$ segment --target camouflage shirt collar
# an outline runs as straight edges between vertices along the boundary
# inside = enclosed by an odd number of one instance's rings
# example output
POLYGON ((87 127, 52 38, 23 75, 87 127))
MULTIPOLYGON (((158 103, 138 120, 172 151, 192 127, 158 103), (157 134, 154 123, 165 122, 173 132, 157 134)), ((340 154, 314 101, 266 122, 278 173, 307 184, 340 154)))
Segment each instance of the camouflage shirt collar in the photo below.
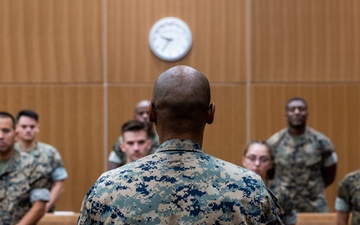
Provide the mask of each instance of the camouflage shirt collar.
POLYGON ((291 135, 288 129, 285 129, 285 130, 284 134, 287 141, 288 145, 293 146, 302 146, 307 143, 309 142, 309 134, 310 128, 308 127, 306 127, 304 133, 300 135, 296 135, 296 136, 291 135))
POLYGON ((156 152, 173 151, 188 151, 199 152, 203 152, 202 148, 201 148, 200 144, 197 143, 191 140, 185 139, 174 139, 166 141, 160 145, 156 151, 156 152))
POLYGON ((7 168, 2 172, 4 173, 0 174, 2 177, 2 175, 12 171, 16 170, 17 164, 19 164, 19 162, 18 161, 21 156, 22 153, 17 149, 14 148, 13 151, 12 155, 8 161, 7 162, 7 168))
POLYGON ((18 142, 15 143, 15 149, 21 150, 22 151, 28 153, 35 151, 39 149, 38 142, 39 141, 36 141, 34 147, 31 149, 27 151, 22 150, 20 146, 20 143, 18 142))

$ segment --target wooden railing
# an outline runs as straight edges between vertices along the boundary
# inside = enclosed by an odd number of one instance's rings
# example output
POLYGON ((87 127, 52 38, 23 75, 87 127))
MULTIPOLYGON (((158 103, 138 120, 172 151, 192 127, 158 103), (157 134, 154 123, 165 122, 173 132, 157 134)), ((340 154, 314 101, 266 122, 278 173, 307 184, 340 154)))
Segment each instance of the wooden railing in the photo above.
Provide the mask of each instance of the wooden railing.
POLYGON ((57 212, 55 213, 48 213, 39 221, 38 225, 75 225, 77 221, 79 214, 80 213, 68 212, 57 212))
POLYGON ((297 216, 297 224, 295 225, 336 225, 336 213, 298 213, 297 216))
MULTIPOLYGON (((298 216, 298 220, 297 225, 336 225, 336 213, 298 213, 297 218, 298 216)), ((59 213, 53 214, 47 213, 41 220, 38 224, 39 225, 74 225, 76 224, 79 213, 73 213, 69 212, 67 213, 59 213)))

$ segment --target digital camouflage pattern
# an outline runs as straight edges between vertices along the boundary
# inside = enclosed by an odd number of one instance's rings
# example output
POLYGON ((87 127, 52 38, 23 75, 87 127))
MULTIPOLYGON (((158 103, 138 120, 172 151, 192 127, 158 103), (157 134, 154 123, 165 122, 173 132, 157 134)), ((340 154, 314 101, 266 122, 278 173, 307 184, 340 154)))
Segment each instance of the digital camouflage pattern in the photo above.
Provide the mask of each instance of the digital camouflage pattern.
MULTIPOLYGON (((12 225, 17 223, 28 212, 31 207, 30 192, 35 189, 41 189, 45 191, 46 180, 41 170, 36 163, 35 159, 31 155, 14 150, 14 156, 10 160, 6 171, 2 174, 0 174, 0 216, 2 225, 12 225)), ((44 201, 49 201, 49 192, 45 192, 47 198, 41 199, 44 201)))
POLYGON ((203 224, 283 224, 279 216, 280 210, 258 175, 252 172, 204 153, 199 144, 188 140, 168 140, 160 145, 154 154, 145 157, 119 168, 104 173, 90 189, 84 199, 77 224, 186 224, 190 225, 203 224))
POLYGON ((330 156, 335 151, 333 145, 329 139, 319 132, 311 128, 307 127, 305 133, 299 137, 296 143, 286 128, 276 133, 266 141, 272 147, 275 166, 275 172, 274 179, 270 181, 270 189, 275 191, 277 193, 282 190, 276 190, 283 186, 289 191, 290 196, 294 203, 295 209, 299 212, 327 212, 327 205, 324 191, 325 189, 321 171, 325 159, 330 156))
MULTIPOLYGON (((120 147, 120 143, 122 140, 122 136, 120 136, 117 141, 117 142, 114 143, 112 147, 112 150, 116 155, 120 161, 120 164, 123 165, 125 164, 126 160, 126 154, 122 151, 120 147)), ((159 145, 159 140, 158 135, 154 132, 155 133, 151 136, 149 136, 149 138, 152 142, 151 148, 150 149, 148 153, 148 155, 152 154, 155 152, 159 145)))
POLYGON ((338 193, 337 198, 339 198, 345 203, 348 210, 345 211, 339 208, 338 204, 335 207, 337 210, 347 212, 352 212, 352 225, 356 225, 360 224, 360 170, 358 170, 350 173, 346 175, 344 179, 339 183, 338 193))
MULTIPOLYGON (((39 164, 39 166, 44 173, 46 177, 47 182, 46 183, 46 188, 51 189, 54 183, 53 174, 56 170, 61 171, 62 171, 62 175, 58 177, 59 179, 57 180, 63 180, 67 178, 67 174, 63 164, 62 159, 60 155, 56 149, 52 146, 41 142, 37 142, 35 147, 29 151, 27 152, 30 154, 36 159, 39 164)), ((19 144, 20 143, 16 143, 14 147, 16 149, 20 151, 21 150, 19 144)))

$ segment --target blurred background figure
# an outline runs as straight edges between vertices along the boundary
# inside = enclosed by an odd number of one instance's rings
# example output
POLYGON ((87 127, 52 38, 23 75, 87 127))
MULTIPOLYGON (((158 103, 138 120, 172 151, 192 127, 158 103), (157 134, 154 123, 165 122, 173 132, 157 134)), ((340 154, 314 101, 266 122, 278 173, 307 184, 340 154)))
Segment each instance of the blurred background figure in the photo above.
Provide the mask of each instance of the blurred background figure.
MULTIPOLYGON (((243 154, 242 163, 245 168, 250 170, 258 174, 263 180, 268 187, 269 179, 273 177, 273 162, 274 162, 270 147, 265 141, 251 141, 245 148, 243 154)), ((297 220, 296 210, 295 209, 292 201, 286 189, 282 187, 283 188, 277 188, 277 190, 282 190, 279 192, 274 192, 274 193, 278 199, 278 203, 282 209, 284 216, 284 223, 287 225, 292 225, 296 224, 297 220)))
POLYGON ((360 170, 356 170, 347 174, 339 184, 338 188, 338 192, 335 204, 335 208, 337 211, 337 225, 347 225, 349 220, 350 214, 352 214, 352 220, 351 224, 356 225, 360 224, 360 170))
POLYGON ((0 112, 0 224, 4 225, 23 224, 36 224, 45 213, 46 203, 50 198, 49 190, 46 187, 46 180, 43 169, 32 155, 19 151, 14 148, 16 134, 15 129, 15 118, 10 114, 6 112, 0 112))
POLYGON ((16 127, 17 137, 17 142, 14 147, 20 151, 26 152, 32 155, 39 163, 45 173, 47 181, 46 187, 50 190, 50 200, 46 206, 46 212, 54 212, 55 208, 55 204, 61 197, 65 191, 64 182, 68 175, 63 163, 61 156, 55 147, 51 145, 41 142, 37 141, 37 135, 40 130, 39 127, 39 117, 37 113, 31 110, 23 110, 17 113, 16 119, 17 121, 16 127))
POLYGON ((331 184, 335 180, 337 161, 337 156, 333 144, 326 136, 312 128, 307 126, 308 106, 305 100, 301 98, 293 98, 288 100, 285 106, 285 112, 288 126, 276 133, 267 140, 273 151, 275 171, 274 178, 270 184, 271 189, 278 193, 281 192, 276 188, 284 187, 288 190, 293 201, 297 212, 327 212, 328 210, 325 195, 325 188, 331 184))
POLYGON ((137 120, 131 120, 122 125, 122 139, 120 145, 122 151, 126 157, 125 164, 132 162, 141 158, 147 155, 151 147, 151 140, 148 139, 148 128, 146 122, 142 122, 137 120))
MULTIPOLYGON (((159 139, 153 125, 148 121, 149 113, 149 109, 150 101, 148 100, 140 100, 136 105, 134 112, 134 118, 137 120, 145 123, 148 129, 148 136, 151 141, 152 146, 151 147, 148 153, 149 154, 153 154, 159 145, 159 139)), ((113 144, 108 160, 108 170, 110 170, 121 166, 125 164, 126 162, 126 156, 122 150, 121 149, 120 142, 121 144, 123 136, 120 136, 117 141, 113 144)))

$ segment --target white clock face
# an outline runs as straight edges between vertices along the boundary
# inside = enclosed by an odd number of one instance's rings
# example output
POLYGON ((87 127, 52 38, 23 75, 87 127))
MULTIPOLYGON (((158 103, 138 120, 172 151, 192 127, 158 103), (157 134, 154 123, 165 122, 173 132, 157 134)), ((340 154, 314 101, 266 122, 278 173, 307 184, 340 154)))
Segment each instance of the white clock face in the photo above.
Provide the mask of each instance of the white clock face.
POLYGON ((191 48, 192 44, 192 34, 190 29, 186 23, 179 18, 171 17, 165 17, 156 22, 151 29, 149 35, 149 44, 152 51, 156 56, 163 60, 168 61, 175 61, 180 59, 188 53, 191 48))

